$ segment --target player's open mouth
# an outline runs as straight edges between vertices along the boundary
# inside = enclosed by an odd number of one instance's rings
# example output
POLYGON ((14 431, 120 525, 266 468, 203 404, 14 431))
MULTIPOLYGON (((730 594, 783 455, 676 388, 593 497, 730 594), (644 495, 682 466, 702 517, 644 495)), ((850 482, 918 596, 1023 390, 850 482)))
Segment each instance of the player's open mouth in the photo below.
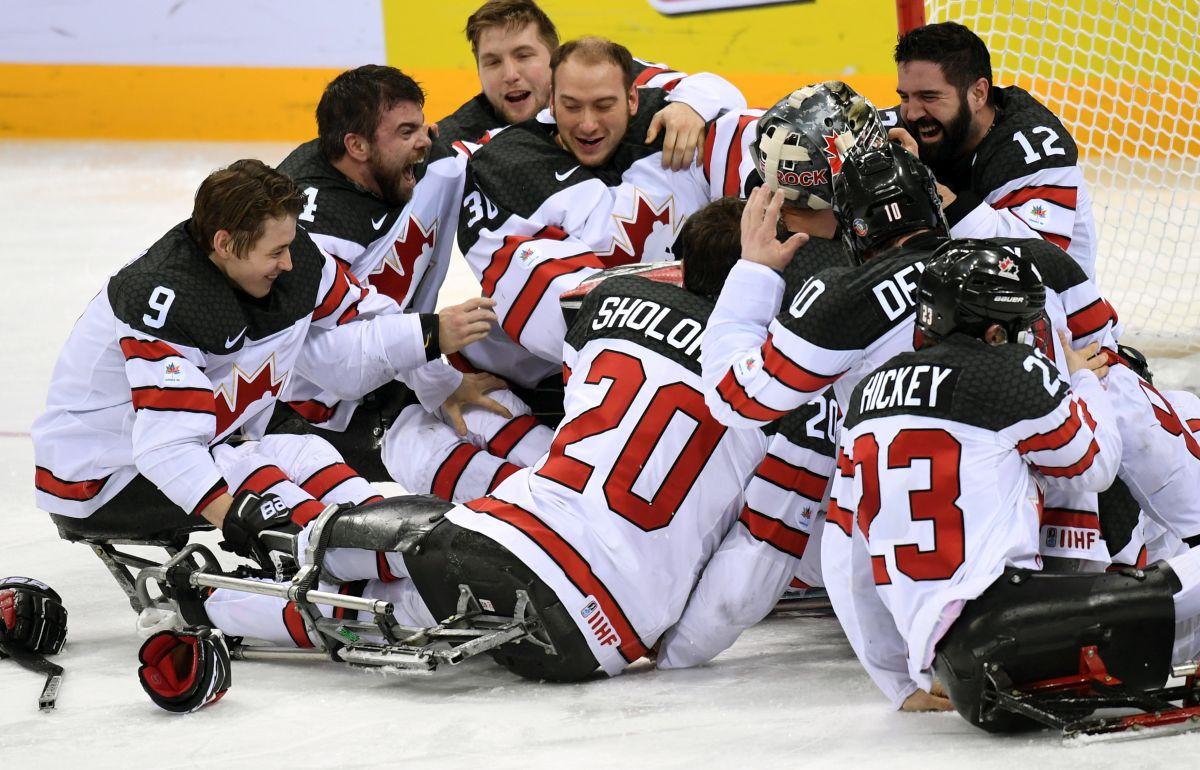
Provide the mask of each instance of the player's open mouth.
POLYGON ((941 135, 941 126, 937 124, 931 125, 918 125, 918 132, 921 139, 928 140, 936 138, 941 135))
POLYGON ((510 104, 519 104, 523 102, 531 96, 531 91, 526 90, 524 91, 516 91, 505 94, 504 99, 510 104))
POLYGON ((596 148, 600 144, 604 137, 599 137, 592 139, 586 139, 579 137, 575 137, 580 147, 589 150, 596 148))
POLYGON ((415 182, 415 162, 404 166, 401 172, 402 179, 406 182, 415 182))

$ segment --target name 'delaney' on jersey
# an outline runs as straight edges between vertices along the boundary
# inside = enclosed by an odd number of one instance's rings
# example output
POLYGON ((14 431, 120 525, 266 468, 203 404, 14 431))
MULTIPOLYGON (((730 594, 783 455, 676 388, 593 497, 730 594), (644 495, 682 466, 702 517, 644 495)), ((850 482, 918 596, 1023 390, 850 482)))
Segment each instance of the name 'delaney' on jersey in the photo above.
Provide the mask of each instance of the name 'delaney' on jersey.
MULTIPOLYGON (((918 261, 905 266, 872 287, 872 293, 889 321, 894 321, 904 316, 917 304, 917 281, 924 268, 924 262, 918 261)), ((801 318, 815 300, 825 291, 826 283, 817 276, 808 279, 793 299, 789 307, 790 314, 796 318, 801 318)))
POLYGON ((702 337, 703 325, 694 319, 685 317, 664 327, 664 322, 672 309, 650 300, 632 297, 609 296, 602 301, 591 326, 595 332, 610 328, 623 328, 639 332, 649 338, 665 342, 692 358, 697 358, 702 337), (659 327, 670 329, 664 333, 659 327))
POLYGON ((922 408, 930 410, 949 409, 948 399, 940 396, 951 393, 957 378, 957 370, 941 366, 921 364, 882 369, 870 376, 862 392, 858 411, 865 417, 868 413, 900 408, 922 408))

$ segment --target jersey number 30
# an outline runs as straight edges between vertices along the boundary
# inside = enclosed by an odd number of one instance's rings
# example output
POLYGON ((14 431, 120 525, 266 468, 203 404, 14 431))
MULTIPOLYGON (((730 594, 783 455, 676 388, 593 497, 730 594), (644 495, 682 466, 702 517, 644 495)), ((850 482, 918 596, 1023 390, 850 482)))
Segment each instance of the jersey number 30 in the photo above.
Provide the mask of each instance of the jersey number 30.
MULTIPOLYGON (((657 388, 604 480, 603 491, 610 509, 643 530, 650 531, 667 526, 692 487, 726 430, 711 417, 700 392, 681 381, 657 388), (643 498, 632 489, 677 413, 684 415, 697 423, 650 499, 643 498)), ((593 360, 584 382, 593 386, 609 380, 609 387, 601 403, 560 426, 551 446, 547 460, 537 474, 582 494, 597 467, 565 453, 568 447, 589 438, 618 428, 647 380, 643 366, 636 357, 607 349, 593 360)))

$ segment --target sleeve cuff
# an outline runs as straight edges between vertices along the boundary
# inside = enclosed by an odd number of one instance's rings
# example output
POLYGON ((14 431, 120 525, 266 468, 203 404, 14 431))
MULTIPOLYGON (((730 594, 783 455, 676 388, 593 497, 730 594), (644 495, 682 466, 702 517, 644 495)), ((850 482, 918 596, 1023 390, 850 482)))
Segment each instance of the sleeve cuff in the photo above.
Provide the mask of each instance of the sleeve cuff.
POLYGON ((728 275, 718 302, 729 317, 755 323, 767 327, 779 312, 785 285, 783 278, 775 271, 767 266, 745 260, 739 260, 728 275), (755 298, 749 302, 746 298, 755 298))
POLYGON ((441 358, 440 339, 440 327, 438 314, 433 313, 420 313, 421 332, 427 361, 433 361, 441 358))

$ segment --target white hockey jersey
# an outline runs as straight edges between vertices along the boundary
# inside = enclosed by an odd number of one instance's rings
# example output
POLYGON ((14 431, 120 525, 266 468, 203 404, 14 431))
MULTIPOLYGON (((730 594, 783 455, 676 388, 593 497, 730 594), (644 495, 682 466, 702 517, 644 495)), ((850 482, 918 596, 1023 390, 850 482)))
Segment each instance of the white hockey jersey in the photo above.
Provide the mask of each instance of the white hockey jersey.
POLYGON ((668 666, 680 650, 685 657, 702 648, 704 660, 724 647, 742 628, 730 629, 750 604, 763 605, 759 619, 779 597, 779 584, 755 593, 763 564, 748 560, 739 579, 715 581, 703 592, 705 566, 726 540, 749 528, 759 557, 775 564, 786 581, 794 572, 796 560, 771 544, 804 536, 793 522, 736 523, 743 514, 741 490, 763 457, 767 441, 762 431, 727 429, 711 418, 699 389, 699 341, 711 302, 672 286, 626 276, 607 279, 588 295, 567 340, 566 355, 569 376, 565 393, 565 416, 546 458, 506 479, 490 496, 453 509, 447 517, 502 544, 530 567, 557 593, 605 670, 612 675, 644 655, 662 637, 658 660, 668 666))
POLYGON ((32 431, 36 465, 36 502, 43 511, 84 518, 112 498, 140 472, 185 511, 198 512, 227 489, 208 448, 235 434, 261 438, 275 402, 294 373, 321 384, 344 398, 355 398, 426 361, 421 315, 397 313, 395 303, 360 285, 344 266, 323 254, 301 228, 291 246, 292 270, 279 276, 267 298, 256 300, 235 290, 189 236, 186 221, 173 228, 149 250, 114 274, 75 324, 55 367, 44 413, 35 420, 32 431))
POLYGON ((918 687, 930 689, 929 669, 936 643, 955 620, 964 602, 978 596, 1008 567, 1038 569, 1039 482, 1097 492, 1111 484, 1121 455, 1121 443, 1106 395, 1092 372, 1076 372, 1069 384, 1040 352, 1021 344, 993 346, 962 335, 953 335, 935 346, 897 356, 862 380, 848 399, 823 546, 826 588, 854 649, 876 683, 897 706, 918 687))
MULTIPOLYGON (((342 262, 359 281, 373 286, 381 296, 393 300, 400 310, 432 314, 450 262, 465 173, 466 156, 436 141, 418 172, 419 178, 410 201, 401 207, 392 206, 353 183, 324 158, 315 139, 298 147, 278 167, 294 179, 308 199, 299 219, 312 239, 326 252, 342 262)), ((345 401, 302 377, 293 377, 284 398, 307 421, 331 430, 344 430, 352 417, 359 400, 345 401)), ((461 382, 461 374, 440 359, 399 376, 411 388, 428 411, 438 408, 461 382)))

